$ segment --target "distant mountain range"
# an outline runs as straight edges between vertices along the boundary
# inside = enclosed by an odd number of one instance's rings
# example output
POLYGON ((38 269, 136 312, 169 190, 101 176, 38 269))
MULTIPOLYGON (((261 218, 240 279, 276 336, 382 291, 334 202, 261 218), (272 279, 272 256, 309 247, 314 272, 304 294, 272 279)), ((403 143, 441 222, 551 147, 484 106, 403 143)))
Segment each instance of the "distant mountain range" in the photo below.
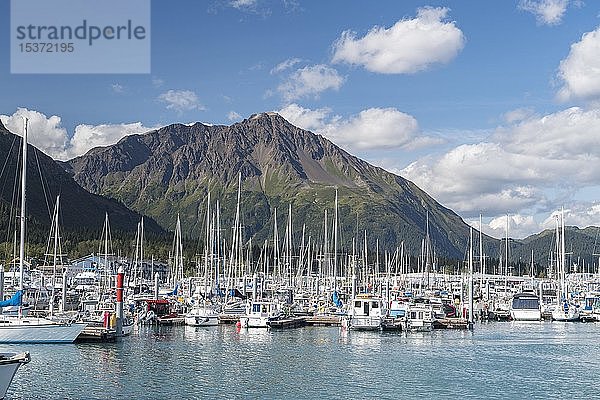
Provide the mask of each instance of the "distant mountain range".
MULTIPOLYGON (((241 173, 241 221, 245 240, 252 238, 254 244, 261 245, 267 239, 272 245, 274 217, 276 209, 279 235, 282 244, 290 204, 295 247, 299 246, 303 223, 314 244, 323 242, 325 209, 328 214, 327 225, 330 236, 333 228, 334 203, 336 188, 338 193, 339 248, 350 253, 353 239, 358 250, 362 247, 365 230, 369 249, 392 250, 404 242, 408 253, 417 256, 421 250, 428 218, 430 235, 437 256, 455 260, 466 260, 469 227, 457 214, 443 206, 411 182, 351 155, 323 137, 294 126, 275 113, 260 113, 231 126, 196 124, 191 125, 173 124, 144 134, 127 136, 114 145, 91 150, 87 154, 63 163, 55 162, 38 150, 29 160, 29 187, 42 187, 38 171, 42 170, 48 199, 61 192, 63 223, 67 229, 100 230, 105 211, 110 212, 113 228, 133 232, 141 215, 150 217, 146 226, 157 232, 174 229, 176 218, 180 215, 184 232, 189 238, 203 238, 207 198, 210 191, 214 210, 214 200, 220 201, 223 236, 230 240, 236 205, 238 177, 241 173)), ((530 262, 533 248, 535 262, 545 266, 553 249, 552 230, 510 242, 509 260, 522 271, 530 262)), ((8 161, 2 175, 1 207, 11 204, 20 140, 0 125, 0 152, 8 161)), ((585 257, 589 264, 593 254, 600 252, 596 243, 597 228, 578 229, 569 227, 567 231, 567 247, 572 246, 574 257, 585 257)), ((36 189, 29 192, 31 218, 41 226, 48 224, 49 214, 43 191, 36 189)), ((484 251, 491 266, 504 257, 504 241, 484 236, 484 251)))

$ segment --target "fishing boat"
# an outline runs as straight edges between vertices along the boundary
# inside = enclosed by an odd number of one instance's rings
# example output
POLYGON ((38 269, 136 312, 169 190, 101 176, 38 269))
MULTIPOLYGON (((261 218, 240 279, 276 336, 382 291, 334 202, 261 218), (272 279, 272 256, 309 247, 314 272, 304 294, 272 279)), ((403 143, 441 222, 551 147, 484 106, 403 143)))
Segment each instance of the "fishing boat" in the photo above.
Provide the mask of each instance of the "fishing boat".
POLYGON ((19 367, 30 362, 30 356, 29 352, 25 352, 21 353, 0 353, 0 399, 5 398, 6 394, 13 379, 19 367))
POLYGON ((541 321, 541 316, 540 301, 538 296, 534 293, 530 292, 522 292, 514 295, 512 299, 510 310, 511 318, 516 321, 541 321))
POLYGON ((433 306, 428 302, 417 301, 410 304, 406 316, 405 329, 409 331, 428 332, 433 330, 435 320, 433 306))
POLYGON ((353 300, 348 310, 348 314, 344 319, 343 323, 348 329, 355 330, 379 330, 382 326, 382 321, 386 314, 382 299, 369 294, 358 294, 353 300))
POLYGON ((278 304, 272 301, 256 300, 258 301, 247 301, 246 313, 240 317, 240 327, 245 328, 268 328, 270 322, 281 318, 282 314, 278 304))

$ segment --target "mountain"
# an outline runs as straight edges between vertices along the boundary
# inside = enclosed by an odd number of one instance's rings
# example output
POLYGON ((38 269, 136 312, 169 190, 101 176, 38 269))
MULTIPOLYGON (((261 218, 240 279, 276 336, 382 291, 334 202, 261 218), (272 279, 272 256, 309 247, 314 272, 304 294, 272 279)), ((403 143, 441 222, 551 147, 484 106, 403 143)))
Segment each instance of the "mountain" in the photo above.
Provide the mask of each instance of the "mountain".
MULTIPOLYGON (((50 222, 57 194, 61 196, 60 220, 62 229, 65 234, 76 233, 75 237, 81 240, 96 238, 103 225, 106 211, 109 215, 113 232, 122 231, 135 232, 141 215, 132 211, 117 201, 90 193, 83 188, 54 160, 33 146, 29 144, 27 162, 27 202, 28 234, 31 242, 40 243, 46 242, 50 226, 50 222)), ((20 187, 22 138, 9 132, 0 120, 0 157, 3 161, 3 166, 0 172, 0 224, 2 232, 6 234, 0 241, 12 242, 15 229, 17 211, 20 205, 20 187)), ((150 219, 144 223, 149 232, 162 233, 163 229, 154 221, 150 219)), ((29 129, 29 137, 33 136, 37 133, 29 129)))
POLYGON ((441 205, 411 182, 351 155, 323 137, 294 126, 276 113, 260 113, 230 126, 197 123, 192 125, 173 124, 144 134, 127 136, 114 145, 91 150, 87 154, 68 161, 65 165, 76 181, 90 192, 116 199, 132 209, 152 217, 165 228, 174 228, 177 213, 181 215, 184 232, 195 238, 203 235, 207 193, 211 192, 212 199, 219 199, 221 204, 222 229, 230 235, 236 204, 238 173, 242 176, 241 212, 246 240, 251 237, 257 245, 272 237, 275 208, 277 212, 279 236, 282 244, 289 205, 291 203, 295 246, 299 245, 302 223, 306 224, 307 234, 321 244, 324 230, 324 211, 328 209, 328 230, 332 232, 335 192, 338 188, 339 206, 340 246, 350 250, 352 238, 357 236, 357 249, 361 246, 365 229, 371 250, 375 248, 375 241, 379 240, 381 249, 395 249, 403 240, 412 254, 418 254, 425 234, 427 215, 429 215, 431 237, 438 256, 464 258, 468 236, 468 227, 457 214, 441 205))

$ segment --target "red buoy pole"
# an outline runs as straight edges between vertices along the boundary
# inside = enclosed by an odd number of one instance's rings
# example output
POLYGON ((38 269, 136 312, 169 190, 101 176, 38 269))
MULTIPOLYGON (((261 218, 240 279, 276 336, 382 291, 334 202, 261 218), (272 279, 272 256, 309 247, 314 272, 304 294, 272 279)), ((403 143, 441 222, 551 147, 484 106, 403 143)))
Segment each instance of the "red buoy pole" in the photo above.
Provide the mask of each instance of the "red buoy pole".
POLYGON ((116 302, 116 333, 117 337, 121 337, 123 332, 123 301, 124 279, 124 271, 122 266, 120 266, 117 273, 116 302))

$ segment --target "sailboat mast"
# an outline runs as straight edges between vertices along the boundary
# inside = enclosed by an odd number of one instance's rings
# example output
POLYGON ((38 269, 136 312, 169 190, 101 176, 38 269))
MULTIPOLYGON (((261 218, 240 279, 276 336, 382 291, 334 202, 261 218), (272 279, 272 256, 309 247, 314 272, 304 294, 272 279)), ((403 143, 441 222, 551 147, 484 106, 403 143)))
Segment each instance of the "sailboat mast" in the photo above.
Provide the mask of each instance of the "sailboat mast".
POLYGON ((27 156, 27 143, 28 123, 28 119, 24 117, 23 119, 24 125, 23 133, 22 162, 21 197, 20 236, 19 259, 19 290, 23 290, 24 264, 25 233, 26 225, 26 178, 27 156))
POLYGON ((338 192, 336 188, 335 194, 334 227, 334 283, 334 290, 337 290, 337 278, 338 274, 337 261, 337 253, 338 237, 337 233, 338 227, 338 192))
MULTIPOLYGON (((53 266, 52 287, 50 304, 49 306, 50 314, 52 317, 54 310, 54 303, 56 280, 57 254, 59 236, 58 219, 59 207, 60 199, 60 195, 58 195, 56 200, 56 204, 53 217, 53 227, 54 241, 53 262, 53 266)), ((63 282, 63 291, 66 290, 65 282, 63 282)))
POLYGON ((565 243, 565 236, 564 213, 564 207, 561 210, 560 223, 561 221, 561 243, 560 254, 561 274, 560 278, 562 294, 565 298, 565 300, 569 297, 567 292, 565 276, 566 276, 566 270, 565 243))

